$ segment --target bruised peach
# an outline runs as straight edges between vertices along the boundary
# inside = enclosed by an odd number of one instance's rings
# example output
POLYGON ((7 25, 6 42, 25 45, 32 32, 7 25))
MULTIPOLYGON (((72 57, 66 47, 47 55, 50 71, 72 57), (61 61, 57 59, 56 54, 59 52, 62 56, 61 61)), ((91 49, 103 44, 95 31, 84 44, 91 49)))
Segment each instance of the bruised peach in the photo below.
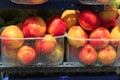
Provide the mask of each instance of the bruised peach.
POLYGON ((41 17, 37 16, 32 16, 34 17, 30 17, 26 19, 23 23, 22 28, 23 33, 25 37, 40 37, 45 35, 46 29, 46 23, 45 22, 41 17))
POLYGON ((68 30, 73 26, 80 24, 79 23, 78 18, 79 20, 80 11, 78 10, 67 10, 63 11, 63 12, 61 16, 62 19, 66 22, 67 26, 67 30, 68 30))
POLYGON ((107 28, 113 27, 117 25, 116 23, 116 19, 117 20, 119 15, 118 12, 117 12, 114 10, 103 10, 99 12, 98 15, 100 19, 101 23, 101 25, 105 26, 107 28))

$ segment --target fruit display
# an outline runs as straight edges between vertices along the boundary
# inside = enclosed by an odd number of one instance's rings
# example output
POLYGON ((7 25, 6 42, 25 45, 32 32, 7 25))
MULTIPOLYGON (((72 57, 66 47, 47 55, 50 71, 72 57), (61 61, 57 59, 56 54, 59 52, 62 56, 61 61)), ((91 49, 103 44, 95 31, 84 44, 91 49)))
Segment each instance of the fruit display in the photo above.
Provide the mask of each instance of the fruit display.
POLYGON ((85 9, 81 10, 64 10, 60 12, 58 10, 58 15, 54 14, 50 10, 50 12, 49 16, 38 11, 34 12, 30 12, 30 15, 26 15, 25 18, 20 21, 18 21, 13 25, 8 25, 7 23, 7 26, 2 28, 1 33, 1 42, 2 58, 3 64, 10 66, 14 66, 33 65, 59 65, 63 63, 64 58, 66 58, 67 62, 69 62, 75 65, 84 66, 93 65, 98 66, 102 66, 106 65, 108 66, 112 66, 117 64, 116 62, 119 58, 118 54, 119 50, 120 35, 120 31, 119 27, 117 23, 117 20, 119 16, 118 12, 108 9, 110 10, 105 10, 97 11, 90 9, 85 9), (65 51, 66 51, 65 57, 64 54, 65 51), (65 42, 63 41, 66 40, 65 42))
POLYGON ((67 61, 73 64, 73 65, 84 66, 94 65, 95 66, 115 66, 117 64, 116 61, 116 59, 117 61, 119 56, 118 55, 117 57, 118 53, 120 38, 120 32, 119 27, 118 27, 116 22, 118 18, 119 14, 115 11, 111 10, 104 10, 96 12, 93 10, 89 9, 85 9, 81 11, 80 10, 79 20, 78 18, 79 24, 77 25, 75 25, 71 27, 70 28, 67 32, 67 61))
POLYGON ((39 65, 58 65, 62 64, 64 55, 64 39, 65 35, 64 35, 66 31, 66 23, 60 17, 51 22, 49 22, 50 26, 48 24, 47 26, 47 21, 45 21, 42 17, 38 16, 31 16, 27 18, 21 23, 20 21, 18 24, 10 25, 7 26, 2 28, 1 33, 1 43, 2 57, 2 61, 4 65, 9 66, 14 66, 39 65), (52 29, 52 33, 50 33, 47 32, 47 31, 49 27, 50 31, 51 32, 52 29), (56 33, 56 30, 61 31, 60 35, 59 33, 56 33), (53 35, 53 34, 55 31, 55 35, 53 35), (57 26, 60 25, 62 26, 57 26), (62 23, 64 24, 61 24, 62 23))

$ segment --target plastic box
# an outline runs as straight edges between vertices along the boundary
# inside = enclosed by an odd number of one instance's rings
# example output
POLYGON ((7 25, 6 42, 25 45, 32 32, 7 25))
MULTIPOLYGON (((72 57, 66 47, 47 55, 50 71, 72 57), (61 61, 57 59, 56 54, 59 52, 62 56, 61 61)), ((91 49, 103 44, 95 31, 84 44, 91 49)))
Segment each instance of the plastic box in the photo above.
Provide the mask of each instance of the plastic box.
POLYGON ((109 4, 113 1, 111 0, 78 0, 79 2, 83 4, 94 5, 102 5, 109 4))
MULTIPOLYGON (((2 64, 6 66, 29 66, 27 65, 32 66, 36 66, 36 65, 40 66, 38 65, 43 66, 55 66, 59 65, 63 63, 64 51, 64 35, 60 36, 55 36, 56 41, 56 45, 55 45, 54 49, 49 52, 48 53, 47 49, 49 50, 49 49, 51 45, 49 43, 51 42, 46 43, 46 44, 45 46, 43 41, 44 48, 38 47, 40 48, 37 48, 41 50, 37 52, 35 48, 35 41, 38 40, 44 40, 44 37, 34 38, 5 38, 1 37, 1 43, 2 59, 2 64), (29 55, 26 56, 22 54, 20 54, 19 56, 19 60, 18 57, 18 53, 20 52, 20 48, 23 47, 23 46, 27 46, 31 47, 35 50, 36 54, 35 58, 31 58, 34 60, 31 60, 30 56, 32 55, 27 56, 29 55), (4 45, 4 41, 17 41, 16 40, 21 41, 25 40, 24 41, 23 45, 19 48, 15 49, 12 50, 12 49, 7 48, 5 44, 4 45), (20 56, 22 56, 22 60, 21 61, 20 56), (45 52, 46 50, 47 52, 45 52)), ((26 49, 26 51, 30 51, 30 49, 26 49)), ((52 46, 54 46, 53 43, 52 46)), ((18 45, 17 43, 16 45, 18 45)), ((23 50, 25 50, 24 48, 23 50)), ((22 53, 22 49, 21 52, 22 53)), ((32 50, 31 51, 32 53, 32 50)))
POLYGON ((42 4, 48 1, 49 0, 11 0, 11 2, 19 4, 24 4, 33 5, 38 4, 42 4))
MULTIPOLYGON (((77 41, 80 42, 86 41, 87 42, 84 46, 81 46, 77 48, 70 43, 69 43, 68 39, 72 39, 68 37, 67 38, 67 51, 66 49, 67 53, 67 62, 72 65, 75 66, 79 66, 83 67, 88 66, 100 67, 105 66, 116 66, 116 67, 120 66, 120 39, 82 39, 76 38, 78 39, 74 39, 72 40, 76 40, 77 43, 77 41), (106 42, 108 42, 107 46, 103 48, 99 49, 97 47, 96 49, 94 45, 98 44, 96 43, 92 45, 90 41, 99 42, 100 42, 102 43, 98 46, 102 46, 106 44, 106 43, 101 42, 104 40, 106 42), (88 45, 92 46, 93 49, 89 48, 91 49, 89 49, 88 45), (90 53, 95 53, 95 51, 97 55, 93 54, 90 53), (94 52, 93 50, 94 48, 94 52), (99 54, 99 58, 98 56, 99 54)), ((82 45, 82 43, 80 44, 82 45)))

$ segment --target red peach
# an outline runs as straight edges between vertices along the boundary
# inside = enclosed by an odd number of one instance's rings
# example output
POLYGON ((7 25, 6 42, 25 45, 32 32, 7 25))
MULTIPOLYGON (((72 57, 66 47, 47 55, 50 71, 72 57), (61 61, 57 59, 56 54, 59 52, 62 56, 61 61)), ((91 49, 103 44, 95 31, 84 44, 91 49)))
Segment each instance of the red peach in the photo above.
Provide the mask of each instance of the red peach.
POLYGON ((57 36, 64 35, 64 34, 66 31, 67 25, 65 21, 62 21, 64 20, 57 16, 53 16, 55 17, 50 17, 47 21, 47 33, 52 34, 52 35, 57 36))
POLYGON ((79 23, 83 29, 90 31, 95 29, 100 26, 100 21, 97 15, 94 11, 89 9, 86 9, 82 11, 79 17, 79 23))
POLYGON ((52 35, 48 34, 47 33, 43 39, 39 39, 35 41, 35 49, 37 53, 44 54, 49 54, 55 49, 56 45, 56 40, 52 35))
POLYGON ((87 65, 91 65, 91 64, 95 63, 95 62, 97 59, 97 54, 96 50, 90 45, 88 44, 83 47, 82 48, 79 53, 79 57, 82 63, 87 65))
POLYGON ((107 40, 111 38, 110 35, 110 31, 109 33, 108 29, 105 28, 101 26, 102 27, 100 27, 96 29, 91 32, 89 37, 90 41, 90 45, 96 49, 100 49, 105 47, 109 44, 109 40, 107 40))

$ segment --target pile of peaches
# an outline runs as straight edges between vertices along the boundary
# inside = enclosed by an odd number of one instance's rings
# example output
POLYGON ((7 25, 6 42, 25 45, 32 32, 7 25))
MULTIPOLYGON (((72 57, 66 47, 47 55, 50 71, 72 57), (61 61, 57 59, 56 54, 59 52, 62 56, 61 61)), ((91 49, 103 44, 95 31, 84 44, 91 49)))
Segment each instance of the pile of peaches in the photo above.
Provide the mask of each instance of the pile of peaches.
POLYGON ((64 54, 64 35, 66 31, 66 24, 61 18, 57 16, 51 17, 46 21, 44 21, 44 19, 39 16, 31 16, 33 17, 28 17, 25 21, 16 25, 10 25, 2 28, 4 29, 1 31, 1 35, 2 55, 3 58, 2 59, 3 64, 10 66, 23 65, 30 65, 34 64, 47 65, 57 65, 62 63, 64 54))
POLYGON ((119 27, 118 27, 116 22, 118 18, 119 14, 115 11, 111 10, 104 10, 97 12, 93 10, 89 9, 85 9, 81 11, 77 10, 64 10, 61 16, 55 16, 51 17, 45 21, 44 20, 44 19, 39 16, 33 16, 28 18, 23 22, 16 25, 11 25, 4 27, 1 33, 2 55, 3 59, 2 60, 3 64, 10 65, 15 63, 15 65, 18 64, 29 65, 34 64, 57 65, 61 64, 63 61, 64 52, 64 48, 67 49, 66 51, 67 55, 67 61, 70 62, 76 62, 80 63, 84 65, 92 65, 97 63, 103 65, 109 65, 114 64, 117 58, 120 39, 120 32, 119 27), (64 37, 67 37, 66 41, 67 40, 67 48, 65 48, 64 41, 64 37))
POLYGON ((102 10, 98 12, 95 11, 90 9, 86 9, 80 12, 79 10, 73 10, 72 12, 68 10, 64 11, 63 14, 66 15, 65 13, 70 14, 68 15, 63 17, 67 24, 67 39, 68 43, 67 50, 67 55, 68 53, 67 60, 69 62, 73 62, 73 64, 77 62, 83 65, 110 65, 114 64, 117 59, 118 51, 117 51, 119 47, 120 37, 120 31, 119 27, 118 27, 116 22, 118 18, 119 14, 115 11, 111 10, 102 10), (70 16, 72 17, 69 17, 70 16))

